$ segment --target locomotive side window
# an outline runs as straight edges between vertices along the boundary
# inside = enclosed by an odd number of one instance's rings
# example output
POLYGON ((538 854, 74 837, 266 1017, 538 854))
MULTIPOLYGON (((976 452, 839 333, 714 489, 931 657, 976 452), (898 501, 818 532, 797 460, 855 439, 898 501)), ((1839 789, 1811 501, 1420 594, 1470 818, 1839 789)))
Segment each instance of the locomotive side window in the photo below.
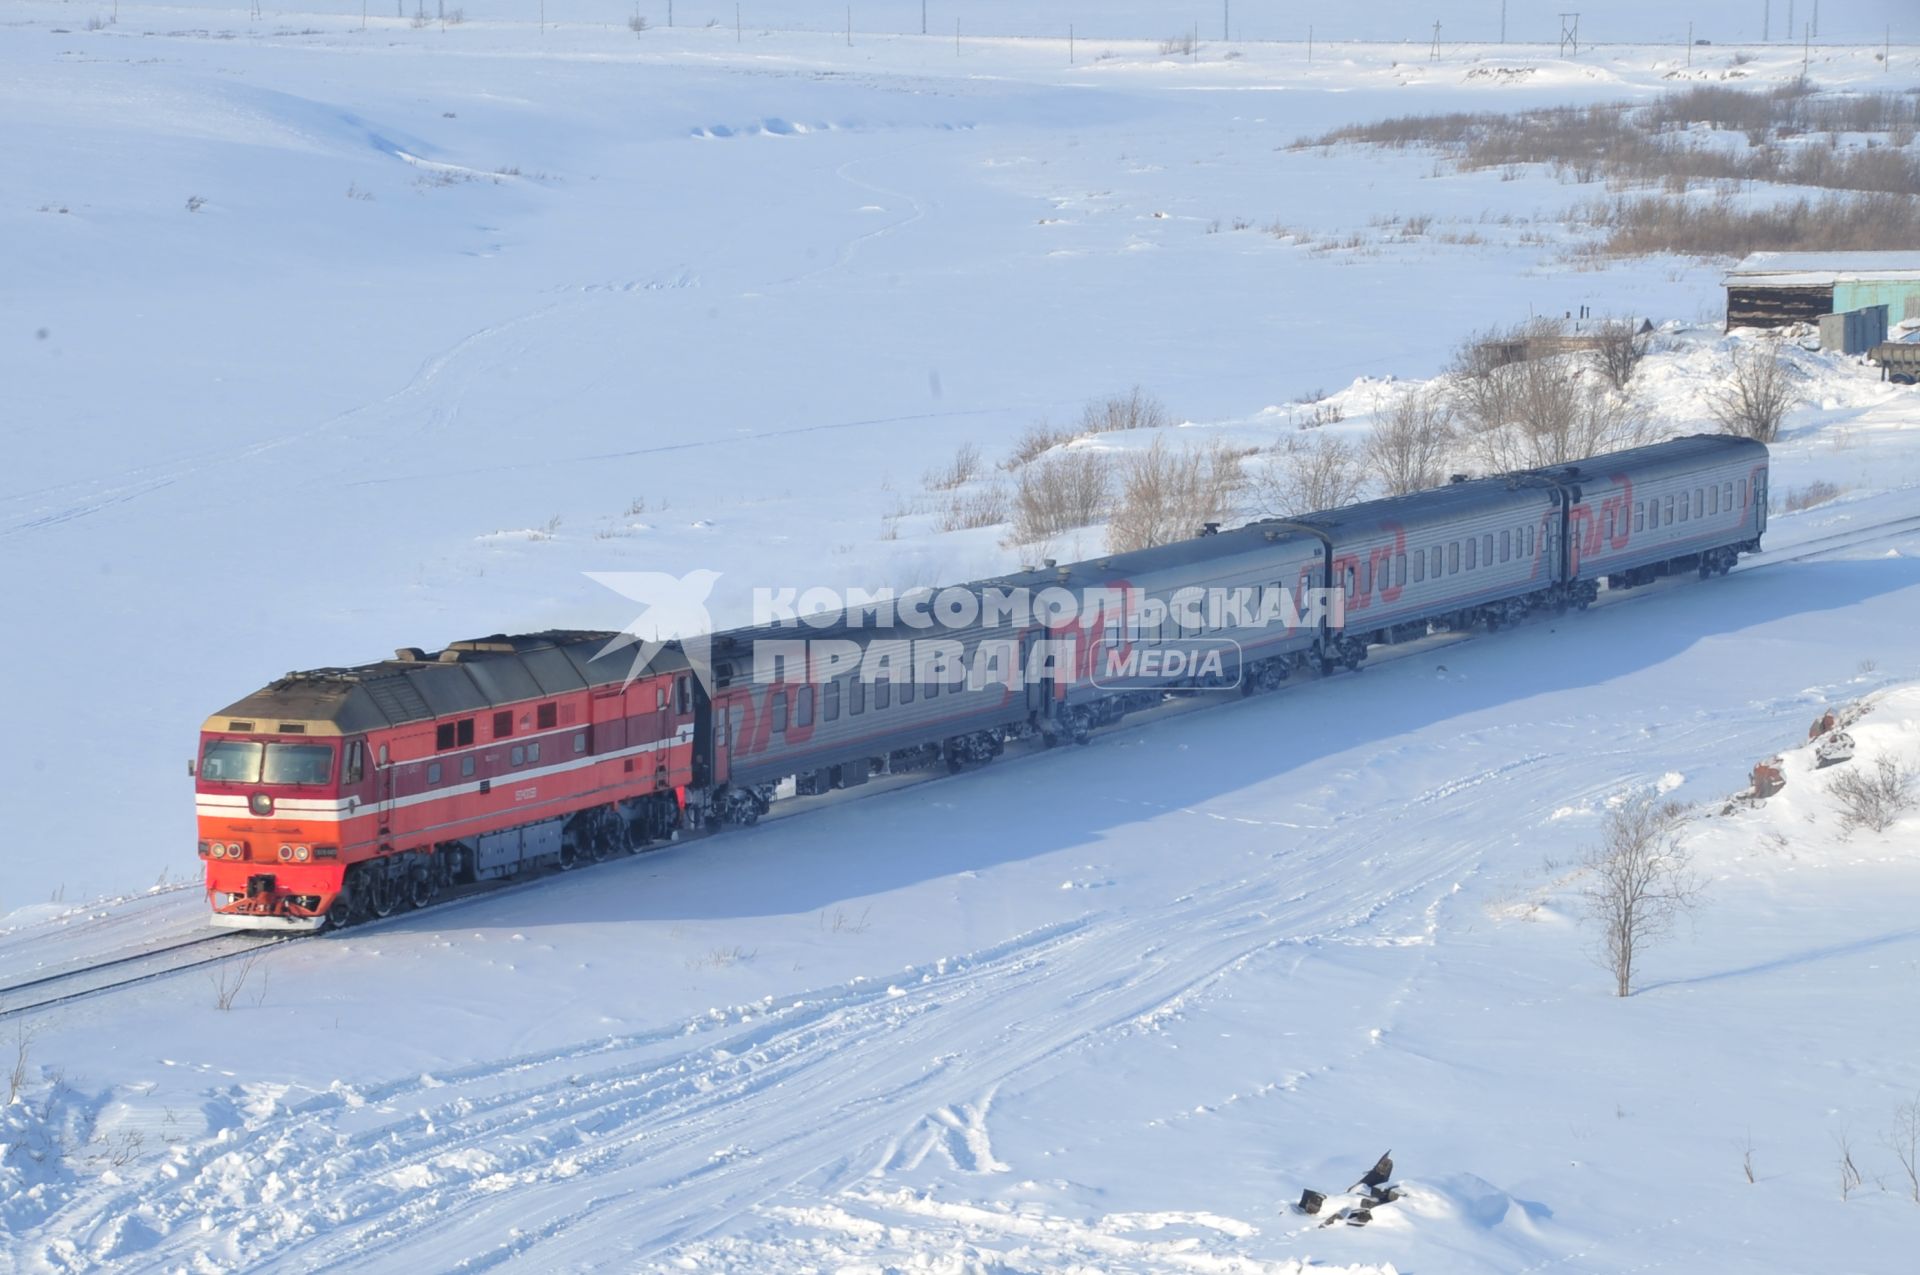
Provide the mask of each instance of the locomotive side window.
POLYGON ((679 713, 686 714, 692 712, 691 680, 687 674, 679 674, 675 680, 676 696, 676 708, 679 713))
POLYGON ((585 732, 577 732, 573 737, 573 750, 575 754, 581 754, 586 751, 587 743, 587 736, 585 732))
POLYGON ((544 730, 554 728, 557 724, 557 704, 550 702, 539 705, 536 711, 536 724, 538 729, 544 730))
POLYGON ((474 718, 459 719, 456 725, 456 737, 458 746, 468 746, 474 743, 475 735, 474 718))
POLYGON ((442 778, 442 767, 439 762, 429 763, 427 770, 427 785, 432 786, 438 785, 442 778))
POLYGON ((668 692, 664 686, 655 686, 655 711, 666 711, 668 700, 668 692))
POLYGON ((378 754, 378 765, 385 766, 389 764, 390 757, 388 745, 382 744, 379 749, 378 754))
POLYGON ((462 776, 469 778, 475 774, 476 766, 476 759, 471 753, 462 758, 461 771, 462 776))
POLYGON ((538 741, 527 744, 528 754, 528 758, 530 762, 539 762, 541 754, 541 745, 538 741))
POLYGON ((363 745, 358 739, 348 745, 347 763, 343 781, 350 784, 361 782, 363 776, 363 745))
POLYGON ((493 738, 498 739, 510 736, 513 732, 513 716, 511 711, 503 711, 493 714, 493 738))
POLYGON ((517 767, 524 764, 525 760, 525 747, 516 745, 511 749, 510 758, 510 764, 517 767))
POLYGON ((455 730, 454 723, 440 723, 436 727, 435 748, 441 750, 449 749, 455 747, 455 730))

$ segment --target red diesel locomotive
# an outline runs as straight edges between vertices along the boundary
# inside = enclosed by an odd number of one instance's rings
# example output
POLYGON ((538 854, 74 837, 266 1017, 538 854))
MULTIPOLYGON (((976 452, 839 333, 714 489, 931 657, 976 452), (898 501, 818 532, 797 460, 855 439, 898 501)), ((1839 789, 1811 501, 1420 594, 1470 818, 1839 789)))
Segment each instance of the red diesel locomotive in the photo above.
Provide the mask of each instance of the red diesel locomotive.
POLYGON ((595 659, 614 633, 551 632, 457 642, 432 657, 412 647, 374 665, 293 673, 207 719, 195 768, 198 834, 215 926, 308 931, 427 903, 446 886, 513 875, 532 867, 596 860, 677 827, 687 787, 696 782, 695 719, 706 711, 683 655, 665 650, 629 685, 630 651, 595 659))

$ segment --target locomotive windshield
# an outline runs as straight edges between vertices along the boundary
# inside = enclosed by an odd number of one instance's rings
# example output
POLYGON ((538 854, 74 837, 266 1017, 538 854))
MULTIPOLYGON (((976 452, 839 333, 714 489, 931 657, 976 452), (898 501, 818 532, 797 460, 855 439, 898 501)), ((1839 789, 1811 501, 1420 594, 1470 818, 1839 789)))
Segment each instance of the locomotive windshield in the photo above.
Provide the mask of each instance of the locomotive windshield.
POLYGON ((199 773, 203 779, 220 782, 286 785, 324 785, 330 781, 333 749, 325 744, 264 744, 252 741, 218 740, 208 743, 204 751, 199 773))

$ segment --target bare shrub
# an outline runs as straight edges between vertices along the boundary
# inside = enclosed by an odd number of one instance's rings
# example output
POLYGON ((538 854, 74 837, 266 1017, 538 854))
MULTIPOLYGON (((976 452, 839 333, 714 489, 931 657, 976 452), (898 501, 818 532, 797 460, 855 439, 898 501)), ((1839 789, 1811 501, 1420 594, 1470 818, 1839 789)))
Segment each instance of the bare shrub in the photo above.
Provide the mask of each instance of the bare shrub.
POLYGON ((1360 451, 1340 438, 1317 434, 1285 438, 1271 449, 1253 483, 1255 502, 1263 513, 1286 518, 1336 508, 1355 502, 1365 481, 1360 451))
POLYGON ((1843 1201, 1847 1200, 1853 1191, 1861 1186, 1863 1178, 1852 1157, 1849 1134, 1844 1130, 1833 1134, 1836 1151, 1836 1167, 1838 1171, 1840 1190, 1843 1201))
POLYGON ((1649 350, 1651 336, 1630 319, 1615 318, 1604 321, 1597 334, 1589 356, 1592 364, 1614 390, 1625 391, 1649 350))
POLYGON ((1874 251, 1900 249, 1920 239, 1920 200, 1904 194, 1887 193, 1790 200, 1756 207, 1725 197, 1705 202, 1654 196, 1595 203, 1578 214, 1587 222, 1606 231, 1604 251, 1617 257, 1667 253, 1687 255, 1741 254, 1762 250, 1874 251))
POLYGON ((1646 949, 1668 934, 1679 917, 1696 906, 1704 885, 1690 867, 1690 856, 1681 840, 1682 806, 1642 796, 1619 804, 1608 813, 1600 843, 1582 862, 1590 877, 1581 894, 1587 915, 1602 931, 1596 955, 1616 979, 1616 995, 1630 996, 1636 967, 1646 949))
POLYGON ((1824 480, 1816 480, 1800 487, 1789 489, 1781 498, 1783 512, 1793 513, 1831 502, 1844 493, 1844 488, 1824 480))
POLYGON ((637 34, 649 30, 649 20, 644 16, 636 13, 629 18, 628 23, 630 30, 637 34))
POLYGON ((996 483, 970 491, 955 493, 942 513, 939 530, 946 532, 995 526, 1008 521, 1008 502, 1006 490, 996 483))
POLYGON ((1194 37, 1190 32, 1161 40, 1159 44, 1159 54, 1166 55, 1190 56, 1195 52, 1196 42, 1194 37))
POLYGON ((1114 462, 1112 454, 1087 447, 1054 453, 1022 468, 1013 500, 1013 538, 1016 543, 1034 543, 1071 529, 1092 525, 1107 517, 1112 497, 1114 462))
POLYGON ((1123 552, 1165 544, 1196 536, 1207 522, 1221 522, 1231 515, 1244 481, 1240 455, 1221 442, 1203 450, 1169 447, 1163 438, 1157 438, 1148 450, 1131 454, 1121 464, 1121 497, 1111 516, 1107 543, 1113 552, 1123 552))
POLYGON ((1557 326, 1529 325, 1519 341, 1472 340, 1455 358, 1455 405, 1463 444, 1473 461, 1487 472, 1503 472, 1564 463, 1644 441, 1651 428, 1645 414, 1633 396, 1613 391, 1597 377, 1582 376, 1581 361, 1570 355, 1533 356, 1535 345, 1557 330, 1557 326))
POLYGON ((1884 832, 1918 804, 1914 789, 1920 777, 1912 767, 1889 756, 1881 756, 1870 771, 1859 765, 1850 766, 1830 783, 1828 790, 1841 808, 1840 825, 1847 833, 1863 827, 1877 833, 1884 832))
MULTIPOLYGON (((230 1011, 239 996, 251 979, 256 966, 264 955, 264 950, 256 949, 234 960, 220 962, 210 976, 215 991, 215 1007, 221 1011, 230 1011)), ((264 998, 266 977, 263 970, 261 984, 254 997, 254 1002, 257 1006, 264 998)))
POLYGON ((958 448, 952 460, 946 466, 928 471, 923 478, 924 485, 933 490, 939 491, 952 490, 978 477, 982 467, 980 450, 976 444, 967 441, 958 448))
POLYGON ((1897 1107, 1892 1125, 1885 1137, 1886 1146, 1894 1153, 1907 1179, 1910 1199, 1916 1204, 1920 1204, 1920 1094, 1914 1099, 1897 1107))
POLYGON ((1367 466, 1387 496, 1401 495, 1439 485, 1445 479, 1445 456, 1454 436, 1453 409, 1446 394, 1433 386, 1404 390, 1378 407, 1364 445, 1367 466))
POLYGON ((31 1052, 35 1034, 23 1021, 15 1024, 14 1037, 14 1058, 8 1074, 8 1104, 12 1103, 25 1089, 29 1075, 31 1052))
POLYGON ((187 211, 192 212, 197 212, 203 208, 207 202, 205 198, 197 195, 193 195, 188 198, 185 206, 187 211))
POLYGON ((1091 401, 1083 409, 1079 432, 1084 435, 1161 428, 1170 424, 1170 418, 1163 404, 1154 396, 1136 386, 1126 392, 1091 401))
POLYGON ((1080 435, 1070 428, 1050 426, 1043 421, 1029 427, 1015 442, 1012 454, 1004 468, 1015 469, 1028 464, 1050 450, 1075 440, 1080 435))
POLYGON ((1787 412, 1800 400, 1793 382, 1793 370, 1780 358, 1776 342, 1770 340, 1735 352, 1730 380, 1709 395, 1709 412, 1725 430, 1766 444, 1776 440, 1787 412))

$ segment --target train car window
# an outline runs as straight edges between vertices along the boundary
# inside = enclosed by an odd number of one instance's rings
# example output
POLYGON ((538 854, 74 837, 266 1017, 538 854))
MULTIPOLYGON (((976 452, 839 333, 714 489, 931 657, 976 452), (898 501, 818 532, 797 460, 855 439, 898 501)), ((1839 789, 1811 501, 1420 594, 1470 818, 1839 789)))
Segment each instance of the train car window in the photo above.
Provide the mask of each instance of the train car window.
POLYGON ((1437 579, 1443 575, 1443 546, 1436 545, 1431 548, 1430 574, 1437 579))
POLYGON ((1489 532, 1482 536, 1481 560, 1484 565, 1491 566, 1494 560, 1494 538, 1493 533, 1489 532))
POLYGON ((529 762, 538 762, 541 757, 541 744, 537 741, 527 744, 527 753, 529 762))
POLYGON ((1705 515, 1704 493, 1702 489, 1696 488, 1694 492, 1693 505, 1694 517, 1699 518, 1705 515))
POLYGON ((587 737, 585 732, 576 732, 573 737, 573 752, 580 755, 586 751, 587 741, 587 737))
POLYGON ((804 686, 797 691, 795 697, 794 717, 795 725, 803 727, 810 726, 813 721, 813 705, 814 690, 812 686, 804 686))
POLYGON ((471 753, 462 758, 461 773, 463 777, 471 777, 475 774, 476 766, 476 759, 471 753))
POLYGON ((1720 502, 1720 488, 1717 484, 1706 488, 1707 508, 1706 512, 1710 515, 1719 513, 1720 502))
POLYGON ((1536 552, 1535 539, 1535 528, 1530 523, 1526 528, 1526 553, 1529 558, 1533 557, 1536 552))
POLYGON ((849 679, 849 715, 859 715, 864 712, 866 695, 866 684, 856 672, 849 679))
POLYGON ((1412 555, 1412 577, 1415 583, 1424 582, 1426 571, 1426 553, 1422 550, 1415 550, 1412 555))
POLYGON ((493 737, 497 739, 511 736, 513 729, 513 716, 511 711, 496 712, 493 716, 493 737))
POLYGON ((940 688, 940 682, 930 674, 928 681, 923 684, 922 693, 922 699, 931 700, 938 695, 940 688))
POLYGON ((1636 532, 1644 531, 1645 513, 1644 502, 1635 501, 1633 508, 1632 530, 1636 532))
POLYGON ((1363 596, 1370 595, 1373 588, 1373 563, 1370 557, 1366 562, 1362 564, 1360 591, 1363 596))
MULTIPOLYGON (((1511 546, 1512 533, 1510 529, 1504 529, 1499 535, 1499 561, 1505 563, 1511 560, 1511 546)), ((1609 513, 1609 525, 1611 522, 1611 513, 1609 513)))
POLYGON ((360 782, 363 777, 363 745, 359 740, 349 743, 344 778, 345 783, 352 784, 360 782))
POLYGON ((455 747, 455 728, 453 723, 449 722, 436 725, 435 746, 438 751, 455 747))
POLYGON ((510 758, 510 764, 517 767, 525 764, 525 747, 516 745, 511 749, 510 758))
POLYGON ((910 679, 901 683, 899 689, 899 700, 903 705, 911 703, 915 700, 916 683, 910 679))
POLYGON ((889 681, 885 679, 880 679, 875 682, 873 690, 874 705, 877 711, 889 708, 891 694, 889 681))
POLYGON ((1740 478, 1737 483, 1738 506, 1743 512, 1748 504, 1747 483, 1746 478, 1740 478))
POLYGON ((822 688, 822 719, 829 722, 837 720, 839 716, 841 696, 841 686, 839 680, 828 680, 822 688))
POLYGON ((1734 484, 1729 480, 1722 485, 1723 495, 1722 502, 1724 507, 1730 512, 1734 509, 1734 484))
POLYGON ((1682 522, 1689 521, 1689 497, 1684 491, 1679 494, 1678 501, 1678 520, 1682 522))
POLYGON ((1408 557, 1404 552, 1395 555, 1394 572, 1395 586, 1404 587, 1407 582, 1408 562, 1408 557))
POLYGON ((676 700, 676 709, 679 714, 689 714, 692 710, 691 680, 689 675, 682 673, 675 678, 676 700))
POLYGON ((442 778, 442 767, 439 762, 429 763, 427 770, 426 781, 429 786, 439 785, 442 778))
POLYGON ((1675 502, 1674 496, 1670 494, 1664 498, 1664 507, 1661 520, 1662 525, 1671 526, 1675 520, 1674 510, 1675 502))
POLYGON ((775 733, 786 731, 788 724, 788 705, 787 692, 783 689, 771 691, 769 699, 769 710, 772 722, 772 729, 775 733))
POLYGON ((1460 569, 1460 542, 1456 540, 1447 544, 1447 575, 1457 574, 1460 569))
POLYGON ((1465 553, 1464 570, 1470 571, 1475 569, 1477 564, 1478 537, 1468 537, 1465 542, 1465 553))
POLYGON ((537 727, 542 730, 551 729, 557 725, 557 707, 555 703, 549 702, 538 706, 536 711, 537 727))

